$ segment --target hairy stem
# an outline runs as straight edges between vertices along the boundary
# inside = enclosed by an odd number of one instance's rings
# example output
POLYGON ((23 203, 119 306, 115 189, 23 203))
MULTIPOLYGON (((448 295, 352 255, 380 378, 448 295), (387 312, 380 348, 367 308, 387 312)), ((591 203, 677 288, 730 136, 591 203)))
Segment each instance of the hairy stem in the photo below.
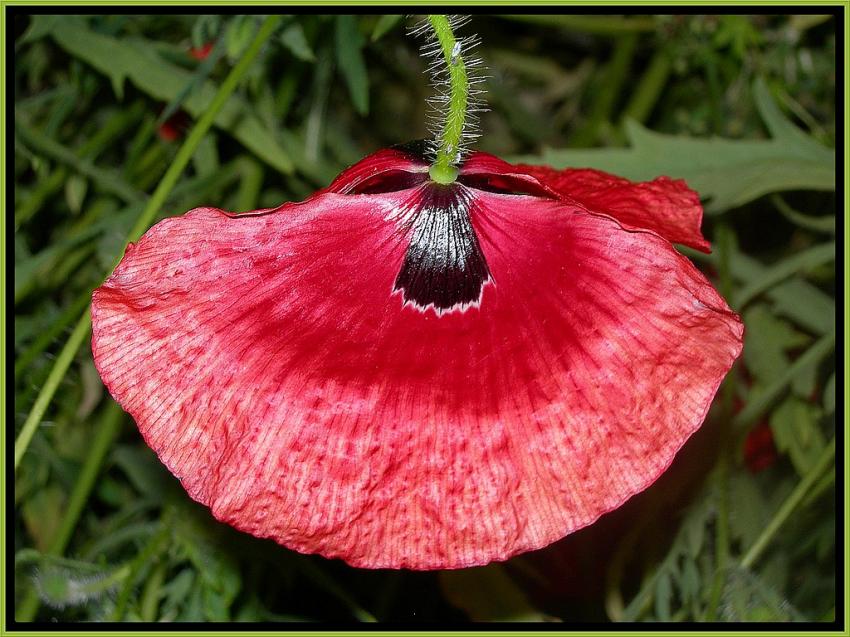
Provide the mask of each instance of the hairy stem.
POLYGON ((459 149, 463 134, 469 102, 469 82, 465 65, 460 53, 460 45, 455 38, 449 21, 445 15, 429 15, 428 20, 434 31, 447 67, 450 86, 450 93, 447 112, 437 140, 436 158, 429 171, 430 177, 436 182, 445 184, 452 183, 457 177, 458 172, 456 166, 459 159, 459 149))

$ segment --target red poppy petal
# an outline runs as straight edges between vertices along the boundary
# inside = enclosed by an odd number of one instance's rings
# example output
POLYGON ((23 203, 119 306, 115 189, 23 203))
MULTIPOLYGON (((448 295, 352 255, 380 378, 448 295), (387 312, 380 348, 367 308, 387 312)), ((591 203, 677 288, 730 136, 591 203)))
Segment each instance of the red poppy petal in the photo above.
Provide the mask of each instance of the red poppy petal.
POLYGON ((189 50, 189 55, 193 58, 199 61, 205 60, 209 55, 213 48, 214 42, 208 42, 199 47, 191 47, 189 50))
POLYGON ((366 157, 343 171, 325 191, 346 194, 354 191, 365 183, 381 176, 404 172, 422 175, 427 175, 429 167, 427 163, 410 152, 397 148, 380 150, 366 157))
POLYGON ((521 165, 516 168, 526 171, 564 196, 571 198, 591 211, 612 215, 626 227, 652 230, 669 241, 682 244, 704 252, 710 252, 710 244, 701 233, 703 210, 697 193, 690 189, 683 180, 661 177, 649 182, 634 182, 603 172, 591 169, 570 169, 558 171, 546 166, 521 165))
POLYGON ((611 218, 590 215, 556 200, 472 191, 471 219, 492 276, 478 305, 442 314, 406 303, 394 286, 412 229, 395 221, 398 208, 420 196, 413 190, 379 195, 323 195, 264 214, 232 216, 204 208, 154 226, 128 253, 93 299, 93 347, 96 364, 110 392, 135 419, 146 440, 194 498, 211 507, 216 518, 303 552, 316 552, 363 567, 453 568, 482 564, 543 546, 590 523, 654 481, 703 420, 717 387, 741 349, 742 324, 699 272, 658 235, 625 231, 611 218))
POLYGON ((480 152, 473 152, 460 167, 460 177, 468 183, 487 185, 504 192, 517 191, 523 194, 558 197, 560 193, 533 174, 525 167, 511 164, 491 154, 480 152))

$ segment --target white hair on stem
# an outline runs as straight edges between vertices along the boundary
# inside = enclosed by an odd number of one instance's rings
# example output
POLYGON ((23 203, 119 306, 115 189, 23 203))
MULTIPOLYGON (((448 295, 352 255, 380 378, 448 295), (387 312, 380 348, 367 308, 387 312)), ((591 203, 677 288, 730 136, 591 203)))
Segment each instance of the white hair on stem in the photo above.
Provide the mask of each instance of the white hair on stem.
MULTIPOLYGON (((456 59, 461 60, 465 69, 468 83, 466 108, 460 140, 457 148, 450 151, 454 153, 454 164, 458 165, 469 152, 473 143, 480 137, 480 113, 488 111, 483 96, 487 91, 479 87, 490 78, 485 74, 486 69, 481 58, 471 54, 480 43, 480 38, 475 34, 459 37, 456 31, 471 22, 471 15, 448 15, 447 19, 455 37, 455 43, 451 55, 451 64, 456 59)), ((435 33, 427 17, 423 18, 409 29, 409 34, 415 37, 422 37, 424 41, 420 48, 421 55, 428 62, 425 72, 429 77, 431 85, 435 93, 426 100, 427 107, 426 122, 431 138, 427 149, 432 160, 436 155, 440 146, 442 133, 450 116, 451 84, 448 64, 443 55, 443 51, 435 33)))

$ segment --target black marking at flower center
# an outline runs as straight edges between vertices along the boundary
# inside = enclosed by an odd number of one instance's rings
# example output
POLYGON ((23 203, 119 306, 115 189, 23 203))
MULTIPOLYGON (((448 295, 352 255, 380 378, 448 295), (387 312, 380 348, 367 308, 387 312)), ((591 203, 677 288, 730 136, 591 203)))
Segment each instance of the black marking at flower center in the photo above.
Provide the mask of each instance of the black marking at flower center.
POLYGON ((430 184, 423 189, 409 222, 412 228, 411 240, 400 271, 394 283, 394 291, 402 291, 404 300, 424 309, 431 305, 440 313, 457 308, 462 309, 479 301, 485 284, 492 278, 470 218, 471 196, 466 188, 458 184, 445 186, 430 184))

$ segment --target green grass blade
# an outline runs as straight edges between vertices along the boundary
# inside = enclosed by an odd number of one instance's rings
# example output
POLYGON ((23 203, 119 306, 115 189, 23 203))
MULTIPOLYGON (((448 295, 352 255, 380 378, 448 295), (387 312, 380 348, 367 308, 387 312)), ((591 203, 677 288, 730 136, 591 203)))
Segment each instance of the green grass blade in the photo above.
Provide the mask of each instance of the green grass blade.
POLYGON ((348 87, 354 107, 361 116, 368 114, 369 108, 369 87, 368 76, 362 53, 363 39, 358 30, 355 17, 350 15, 339 15, 336 20, 336 43, 337 63, 342 73, 348 87))
MULTIPOLYGON (((155 99, 170 102, 191 82, 192 73, 176 65, 167 62, 159 56, 150 41, 136 37, 128 37, 121 40, 90 30, 83 20, 69 19, 52 29, 51 36, 65 51, 89 64, 109 78, 118 92, 127 78, 141 90, 155 99)), ((286 174, 292 173, 295 166, 290 156, 272 131, 266 128, 254 114, 248 102, 231 93, 216 113, 215 125, 231 134, 247 148, 275 168, 286 174)), ((208 107, 221 91, 211 82, 204 82, 184 100, 183 108, 200 122, 208 112, 208 107)))
POLYGON ((747 569, 751 568, 762 554, 776 533, 803 501, 811 488, 830 466, 834 462, 836 441, 834 437, 824 450, 816 464, 801 481, 780 507, 760 535, 741 560, 741 566, 747 569))
POLYGON ((66 309, 62 313, 45 332, 41 333, 23 353, 16 358, 14 372, 16 378, 20 376, 23 372, 41 353, 47 349, 55 338, 77 317, 87 308, 91 294, 87 291, 81 295, 66 309))
POLYGON ((14 455, 14 468, 17 469, 58 387, 62 381, 76 354, 88 335, 91 325, 91 317, 87 310, 79 320, 75 328, 56 360, 45 383, 42 387, 15 442, 14 455))

